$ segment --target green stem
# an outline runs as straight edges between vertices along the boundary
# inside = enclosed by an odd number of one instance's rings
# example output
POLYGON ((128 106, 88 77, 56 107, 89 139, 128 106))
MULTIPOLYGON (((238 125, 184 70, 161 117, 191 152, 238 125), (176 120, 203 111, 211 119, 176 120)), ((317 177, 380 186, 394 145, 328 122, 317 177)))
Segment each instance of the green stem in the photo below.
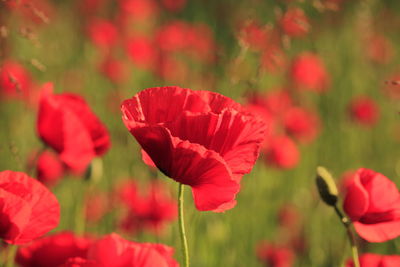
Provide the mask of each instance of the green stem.
POLYGON ((182 246, 182 252, 184 259, 184 267, 189 267, 189 255, 187 241, 185 230, 184 221, 183 207, 184 201, 183 195, 184 191, 184 185, 180 183, 179 182, 178 196, 178 200, 179 220, 179 225, 180 235, 182 246))
POLYGON ((336 213, 339 217, 342 223, 345 227, 346 228, 347 236, 348 236, 352 252, 353 261, 354 263, 354 267, 360 267, 358 252, 358 250, 356 244, 354 235, 351 229, 351 223, 349 219, 341 212, 337 206, 336 204, 334 207, 336 213))
POLYGON ((18 247, 15 245, 9 245, 8 249, 6 265, 4 266, 8 267, 12 267, 14 266, 15 258, 17 250, 18 247))

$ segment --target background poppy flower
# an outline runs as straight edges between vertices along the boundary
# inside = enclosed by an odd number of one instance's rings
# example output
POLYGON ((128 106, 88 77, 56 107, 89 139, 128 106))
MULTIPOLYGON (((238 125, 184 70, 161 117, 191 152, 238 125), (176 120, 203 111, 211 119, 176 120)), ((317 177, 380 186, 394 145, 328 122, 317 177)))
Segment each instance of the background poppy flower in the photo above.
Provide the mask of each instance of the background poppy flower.
POLYGON ((283 16, 280 21, 280 24, 284 33, 292 37, 301 37, 307 34, 310 28, 310 25, 308 19, 301 8, 293 8, 291 9, 287 10, 283 16))
POLYGON ((92 241, 89 239, 75 236, 72 232, 62 232, 39 239, 27 246, 19 248, 16 257, 16 262, 22 267, 31 267, 35 266, 48 267, 60 266, 66 262, 68 258, 77 257, 86 257, 90 245, 92 241))
MULTIPOLYGON (((359 257, 360 265, 360 267, 393 267, 400 266, 400 256, 398 255, 381 255, 369 253, 365 253, 359 257)), ((349 259, 346 263, 346 267, 353 267, 355 266, 352 259, 349 259)))
POLYGON ((48 151, 45 151, 36 156, 38 161, 31 163, 36 164, 37 179, 47 185, 55 185, 62 177, 66 171, 64 168, 63 164, 58 157, 56 153, 48 151))
POLYGON ((84 171, 93 158, 104 154, 110 148, 110 137, 105 127, 91 110, 84 99, 78 95, 69 93, 57 94, 53 94, 53 85, 47 82, 43 87, 40 103, 37 124, 38 133, 44 142, 60 154, 60 159, 72 170, 78 173, 84 171))
POLYGON ((90 248, 88 252, 87 259, 95 262, 100 267, 109 267, 132 266, 146 266, 150 267, 154 266, 161 267, 177 267, 178 263, 173 258, 173 254, 174 252, 172 248, 161 244, 141 243, 132 242, 124 239, 116 234, 110 234, 96 241, 90 248))
POLYGON ((183 184, 191 186, 196 207, 200 210, 206 210, 223 211, 234 206, 236 194, 239 190, 239 181, 244 174, 250 172, 258 156, 260 146, 264 137, 266 126, 261 119, 241 110, 241 106, 230 99, 219 94, 207 91, 194 91, 177 87, 161 87, 157 88, 150 88, 139 93, 131 99, 125 100, 122 105, 123 120, 126 126, 155 164, 164 174, 183 184))
POLYGON ((300 153, 296 144, 292 139, 284 135, 280 136, 277 136, 270 138, 270 142, 268 146, 264 149, 265 157, 265 162, 269 165, 276 166, 274 167, 285 169, 289 169, 293 168, 298 164, 300 157, 300 153))
POLYGON ((56 198, 46 187, 36 180, 21 172, 5 171, 0 172, 0 203, 1 207, 0 216, 0 238, 6 242, 12 244, 22 244, 27 243, 43 235, 57 226, 59 222, 60 214, 60 207, 56 198))
POLYGON ((349 112, 352 119, 356 122, 362 125, 369 126, 373 126, 378 121, 379 117, 379 110, 377 105, 374 100, 366 96, 359 96, 352 99, 349 105, 349 112))
POLYGON ((400 235, 400 194, 395 184, 387 178, 381 174, 369 169, 361 168, 355 174, 348 187, 344 202, 344 210, 353 222, 356 231, 361 237, 370 242, 382 242, 393 239, 400 235))

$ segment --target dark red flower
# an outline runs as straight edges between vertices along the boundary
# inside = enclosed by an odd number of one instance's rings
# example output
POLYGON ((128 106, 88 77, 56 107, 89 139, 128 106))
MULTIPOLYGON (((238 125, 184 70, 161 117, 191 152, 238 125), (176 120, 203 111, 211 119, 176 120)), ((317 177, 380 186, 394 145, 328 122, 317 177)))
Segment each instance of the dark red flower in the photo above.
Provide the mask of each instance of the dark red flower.
POLYGON ((344 209, 352 221, 357 232, 361 237, 370 242, 382 242, 393 239, 400 235, 400 194, 395 184, 383 175, 372 170, 362 168, 357 171, 348 187, 344 203, 344 209))
POLYGON ((318 55, 310 53, 302 53, 295 58, 292 63, 291 70, 291 77, 294 83, 301 89, 313 91, 318 92, 322 92, 326 90, 329 84, 329 77, 324 65, 324 64, 318 55))
POLYGON ((209 91, 194 91, 177 87, 161 87, 157 88, 150 88, 139 93, 132 98, 124 101, 121 108, 123 115, 123 120, 126 126, 155 164, 164 174, 180 183, 191 186, 197 210, 207 210, 222 211, 235 206, 235 196, 239 190, 239 181, 243 175, 250 172, 258 156, 260 146, 264 137, 266 126, 262 120, 242 110, 241 106, 229 98, 209 91))
MULTIPOLYGON (((381 255, 369 253, 364 253, 366 254, 362 254, 359 258, 360 263, 360 267, 396 267, 400 266, 400 256, 398 255, 381 255)), ((355 266, 352 259, 348 259, 346 263, 346 267, 353 267, 355 266)))
POLYGON ((36 167, 37 177, 41 182, 47 185, 55 185, 62 177, 65 171, 63 164, 59 158, 57 154, 49 151, 45 151, 38 155, 37 156, 36 167))
POLYGON ((307 143, 313 141, 316 137, 319 131, 320 126, 319 119, 315 113, 309 110, 303 108, 297 107, 293 107, 286 112, 283 117, 283 123, 285 128, 288 133, 299 141, 307 143))
POLYGON ((60 154, 60 159, 71 169, 79 173, 85 170, 88 165, 95 156, 103 155, 110 148, 110 138, 105 127, 91 110, 86 102, 81 96, 70 93, 57 94, 53 94, 53 87, 51 83, 44 84, 40 102, 37 124, 38 133, 44 142, 60 154))
POLYGON ((280 21, 280 24, 285 34, 286 34, 292 37, 301 37, 305 35, 309 32, 310 26, 308 19, 305 15, 302 9, 298 8, 294 8, 287 10, 283 16, 280 21))
POLYGON ((373 99, 366 96, 359 96, 352 99, 349 105, 349 110, 351 118, 357 122, 363 125, 368 126, 373 126, 377 121, 379 117, 379 110, 377 105, 373 99))
POLYGON ((186 5, 187 0, 161 0, 162 5, 168 10, 172 12, 178 12, 182 10, 186 5))
POLYGON ((160 267, 179 267, 178 263, 173 258, 173 254, 174 252, 172 248, 161 244, 139 243, 129 241, 122 238, 116 234, 110 234, 95 242, 90 248, 88 254, 87 259, 95 262, 100 267, 113 267, 132 266, 151 267, 155 266, 160 267))
POLYGON ((4 61, 0 69, 0 95, 7 97, 24 99, 28 97, 30 92, 31 83, 31 79, 30 75, 26 69, 20 64, 14 61, 4 61))
POLYGON ((298 164, 300 157, 300 153, 295 142, 287 136, 276 136, 270 139, 269 146, 264 150, 265 158, 266 163, 279 168, 288 169, 294 168, 298 164))
POLYGON ((27 246, 19 248, 16 258, 17 263, 22 267, 52 267, 59 266, 65 263, 68 258, 79 257, 86 257, 90 245, 92 241, 89 239, 75 236, 72 232, 62 232, 39 239, 27 246))
POLYGON ((36 180, 21 172, 4 171, 0 173, 0 238, 6 242, 12 244, 22 244, 27 243, 43 235, 57 226, 59 222, 60 214, 60 207, 56 198, 46 187, 36 180))
POLYGON ((293 266, 295 255, 293 251, 289 247, 279 246, 264 242, 261 242, 257 248, 257 255, 259 259, 263 262, 265 266, 274 267, 289 267, 293 266))

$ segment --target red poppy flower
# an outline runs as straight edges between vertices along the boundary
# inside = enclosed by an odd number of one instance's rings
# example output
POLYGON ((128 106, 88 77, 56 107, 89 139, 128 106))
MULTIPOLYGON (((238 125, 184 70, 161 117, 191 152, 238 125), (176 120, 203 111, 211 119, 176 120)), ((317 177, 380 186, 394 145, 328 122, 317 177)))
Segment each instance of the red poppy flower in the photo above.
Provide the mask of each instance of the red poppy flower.
POLYGON ((86 257, 90 245, 92 241, 86 238, 77 237, 72 232, 62 232, 39 239, 27 246, 19 248, 16 258, 17 263, 22 267, 33 267, 37 266, 44 267, 50 267, 59 266, 65 263, 68 258, 77 257, 86 257))
POLYGON ((264 137, 266 126, 262 120, 242 110, 241 106, 229 98, 209 91, 194 91, 177 87, 161 87, 157 88, 150 88, 139 93, 132 98, 124 101, 121 108, 123 115, 123 120, 126 126, 155 164, 164 174, 180 183, 191 186, 197 210, 207 210, 222 211, 235 206, 235 196, 239 190, 239 181, 243 175, 250 172, 258 156, 260 146, 264 137))
POLYGON ((124 203, 128 208, 128 214, 123 219, 121 227, 130 232, 143 230, 144 229, 149 229, 158 234, 162 232, 167 222, 175 220, 177 217, 178 213, 176 200, 171 197, 165 187, 161 183, 153 182, 144 190, 142 194, 139 194, 136 184, 132 180, 122 185, 122 186, 118 191, 119 196, 124 203))
POLYGON ((115 45, 117 41, 118 35, 118 34, 117 30, 115 26, 112 22, 106 20, 96 19, 98 20, 94 20, 89 24, 88 29, 88 33, 91 40, 94 44, 100 48, 104 49, 108 49, 115 45))
POLYGON ((100 267, 136 266, 151 267, 155 266, 160 267, 178 267, 178 263, 173 258, 173 249, 167 246, 161 244, 139 243, 129 241, 122 238, 116 234, 110 234, 95 242, 89 249, 87 259, 95 262, 100 267))
POLYGON ((60 266, 61 267, 102 267, 94 261, 92 260, 88 260, 80 257, 76 257, 74 258, 69 258, 66 263, 60 266))
POLYGON ((99 67, 100 72, 112 82, 118 84, 125 82, 127 78, 127 69, 124 63, 124 62, 121 61, 111 57, 107 57, 101 63, 99 67))
POLYGON ((6 242, 12 244, 22 244, 27 243, 43 235, 57 226, 59 222, 60 212, 60 207, 56 198, 46 187, 36 180, 21 172, 5 171, 0 172, 0 203, 1 207, 0 216, 0 238, 6 242))
POLYGON ((277 267, 289 267, 293 266, 295 256, 293 251, 290 248, 282 246, 279 246, 264 242, 262 242, 258 245, 257 250, 257 255, 260 260, 266 265, 264 266, 277 267))
POLYGON ((47 185, 54 185, 60 180, 63 175, 65 171, 63 164, 59 158, 57 154, 49 151, 45 151, 38 155, 37 156, 36 168, 37 174, 37 178, 43 183, 47 185))
POLYGON ((300 157, 300 153, 295 142, 287 136, 277 136, 270 139, 270 145, 265 149, 264 154, 266 155, 265 162, 269 165, 284 169, 289 169, 293 168, 298 164, 300 157))
POLYGON ((286 34, 292 37, 301 37, 307 34, 309 30, 310 26, 308 19, 305 15, 302 9, 298 8, 293 8, 288 10, 287 10, 281 19, 280 24, 285 34, 286 34))
POLYGON ((159 9, 157 3, 153 0, 120 0, 122 1, 118 1, 122 12, 126 14, 134 20, 137 21, 150 21, 156 17, 159 11, 157 10, 159 9))
POLYGON ((51 83, 44 84, 40 102, 37 124, 38 133, 44 142, 60 154, 60 159, 71 169, 79 173, 85 170, 88 165, 95 156, 103 155, 110 148, 110 139, 107 131, 105 127, 91 110, 84 99, 78 95, 69 93, 57 94, 53 94, 53 87, 51 83))
POLYGON ((126 43, 126 51, 128 55, 131 60, 137 67, 145 69, 150 69, 154 68, 156 62, 158 57, 158 53, 154 45, 153 41, 146 37, 141 37, 137 36, 129 39, 126 43))
POLYGON ((256 21, 245 21, 241 27, 239 34, 240 41, 242 42, 251 49, 255 51, 260 51, 264 49, 267 45, 270 33, 267 28, 262 26, 256 21))
POLYGON ((393 239, 400 235, 400 194, 395 184, 383 175, 372 170, 361 168, 355 174, 351 183, 347 188, 347 192, 344 202, 344 209, 352 221, 357 232, 361 237, 370 242, 382 242, 393 239))
POLYGON ((377 105, 373 99, 366 96, 360 96, 353 99, 352 99, 349 105, 349 110, 351 118, 357 122, 363 125, 368 126, 373 126, 377 121, 379 117, 379 110, 377 105))
POLYGON ((326 90, 329 84, 329 77, 324 65, 322 61, 318 55, 310 53, 302 53, 295 58, 292 63, 291 70, 291 77, 294 82, 297 86, 302 89, 307 90, 318 92, 322 92, 326 90))
POLYGON ((281 48, 274 46, 273 46, 264 50, 261 56, 261 68, 268 72, 272 73, 276 73, 284 70, 285 69, 287 60, 285 55, 281 48))
POLYGON ((393 53, 394 54, 392 45, 390 41, 383 35, 377 34, 379 33, 375 33, 367 38, 366 37, 365 47, 366 53, 369 59, 374 62, 377 63, 382 64, 388 64, 393 57, 393 53))
POLYGON ((285 128, 287 132, 299 141, 307 143, 313 141, 316 137, 319 131, 319 119, 315 113, 300 107, 293 107, 288 110, 285 114, 283 118, 283 123, 285 128))
POLYGON ((162 50, 167 51, 178 51, 183 49, 187 47, 188 42, 187 37, 187 33, 189 29, 189 25, 185 22, 181 21, 174 21, 169 23, 162 26, 157 33, 157 38, 156 36, 157 44, 162 50))
MULTIPOLYGON (((395 267, 400 266, 400 256, 398 255, 381 255, 369 253, 365 253, 359 257, 360 265, 360 267, 395 267)), ((349 259, 346 263, 346 267, 353 267, 355 266, 352 259, 349 259)))
POLYGON ((14 61, 5 61, 2 65, 0 69, 0 95, 2 96, 14 98, 21 98, 23 99, 29 97, 30 90, 31 84, 31 79, 30 75, 24 67, 18 63, 14 61))
POLYGON ((168 10, 172 12, 178 12, 182 10, 186 5, 187 0, 161 0, 162 5, 168 10))

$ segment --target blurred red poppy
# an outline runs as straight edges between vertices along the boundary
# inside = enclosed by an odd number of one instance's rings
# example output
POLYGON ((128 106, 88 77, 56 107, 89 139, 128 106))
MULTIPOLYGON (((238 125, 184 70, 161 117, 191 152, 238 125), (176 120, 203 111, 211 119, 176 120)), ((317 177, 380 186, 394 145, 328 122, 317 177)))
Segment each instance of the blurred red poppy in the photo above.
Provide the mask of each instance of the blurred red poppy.
POLYGON ((235 196, 239 190, 239 182, 243 175, 250 172, 258 156, 260 146, 263 140, 266 128, 265 123, 259 118, 242 110, 241 106, 229 98, 209 91, 195 91, 178 87, 160 87, 143 90, 132 98, 124 101, 121 108, 123 115, 123 120, 126 126, 155 164, 164 174, 180 183, 191 186, 197 210, 207 210, 222 211, 235 206, 235 196))
POLYGON ((88 252, 87 259, 95 262, 97 267, 110 267, 133 266, 146 266, 153 267, 151 266, 164 267, 179 267, 178 263, 173 258, 173 254, 174 252, 172 248, 161 244, 139 243, 129 241, 122 238, 116 234, 110 234, 95 242, 90 248, 88 252))
POLYGON ((280 24, 284 33, 292 37, 301 37, 305 35, 309 32, 310 26, 308 19, 305 15, 302 9, 298 8, 292 8, 288 10, 284 13, 284 14, 280 21, 280 24))
POLYGON ((76 236, 70 232, 62 232, 39 239, 27 246, 19 248, 16 258, 16 262, 22 267, 34 267, 38 266, 43 267, 50 267, 59 266, 65 263, 68 258, 77 257, 86 257, 90 245, 92 241, 86 238, 76 236))
MULTIPOLYGON (((400 256, 398 255, 381 255, 369 253, 364 253, 366 254, 362 254, 359 258, 360 263, 360 267, 395 267, 400 266, 400 256)), ((346 267, 353 267, 355 266, 352 259, 349 259, 346 263, 346 267)))
POLYGON ((144 230, 148 229, 158 234, 162 233, 167 222, 174 221, 177 217, 178 213, 176 200, 170 196, 166 188, 160 182, 153 182, 146 188, 140 192, 139 191, 136 184, 132 181, 128 181, 120 187, 117 193, 121 199, 128 208, 128 213, 123 219, 121 226, 127 231, 132 232, 144 230))
POLYGON ((8 97, 13 98, 26 99, 30 96, 31 82, 31 78, 29 73, 22 65, 17 62, 10 60, 8 60, 3 62, 0 69, 0 96, 8 97))
POLYGON ((104 154, 110 148, 110 137, 105 127, 91 110, 86 102, 81 96, 71 93, 53 94, 53 86, 50 82, 43 86, 40 102, 37 124, 38 133, 44 142, 60 154, 60 159, 72 170, 79 173, 85 170, 93 158, 104 154))
POLYGON ((121 61, 109 56, 104 59, 99 66, 99 69, 102 74, 112 82, 116 84, 118 84, 122 83, 126 81, 128 77, 127 72, 127 66, 123 63, 125 62, 121 61))
POLYGON ((365 96, 359 96, 352 99, 349 105, 349 109, 350 115, 352 119, 360 124, 367 126, 372 126, 376 124, 378 120, 379 116, 379 111, 378 107, 376 103, 372 98, 365 96))
POLYGON ((286 111, 283 117, 283 123, 285 128, 287 132, 291 135, 297 140, 301 142, 308 143, 314 140, 317 136, 319 131, 320 125, 319 119, 316 113, 306 109, 298 107, 293 107, 286 111))
POLYGON ((322 92, 327 90, 329 83, 329 77, 324 64, 318 55, 306 52, 301 54, 294 58, 292 64, 290 72, 291 72, 291 77, 293 81, 300 89, 318 92, 322 92))
POLYGON ((264 266, 275 267, 289 267, 293 266, 294 262, 295 255, 293 251, 289 247, 279 246, 262 241, 258 246, 256 252, 258 257, 264 264, 264 266))
POLYGON ((98 19, 91 21, 89 25, 88 26, 88 33, 91 40, 96 46, 102 49, 109 49, 117 43, 118 39, 118 32, 116 27, 112 22, 105 20, 101 19, 98 19))
POLYGON ((186 5, 187 0, 161 0, 162 5, 168 10, 172 12, 178 12, 182 10, 186 5))
POLYGON ((289 169, 293 168, 298 164, 300 157, 300 153, 295 142, 290 138, 286 136, 282 135, 283 136, 277 136, 270 138, 270 142, 268 146, 264 149, 265 158, 265 162, 269 165, 276 166, 274 167, 285 169, 289 169))
POLYGON ((45 151, 36 156, 38 161, 32 163, 36 164, 36 168, 37 176, 38 180, 45 184, 50 186, 54 185, 61 179, 64 174, 65 170, 63 164, 59 158, 57 154, 49 151, 45 151))
POLYGON ((143 36, 135 36, 128 39, 125 45, 126 52, 131 60, 137 67, 148 70, 152 70, 155 66, 155 64, 158 58, 158 52, 154 44, 153 40, 147 37, 143 36))
POLYGON ((43 235, 57 226, 59 222, 60 214, 60 207, 56 198, 46 187, 36 180, 21 172, 3 171, 0 174, 0 202, 1 206, 0 217, 0 226, 1 224, 0 238, 6 242, 12 244, 22 244, 27 243, 43 235))
POLYGON ((356 231, 361 237, 370 242, 384 242, 395 238, 400 235, 400 194, 395 184, 387 178, 381 174, 369 169, 362 168, 357 171, 352 180, 347 188, 347 192, 344 202, 344 210, 353 222, 356 231))

